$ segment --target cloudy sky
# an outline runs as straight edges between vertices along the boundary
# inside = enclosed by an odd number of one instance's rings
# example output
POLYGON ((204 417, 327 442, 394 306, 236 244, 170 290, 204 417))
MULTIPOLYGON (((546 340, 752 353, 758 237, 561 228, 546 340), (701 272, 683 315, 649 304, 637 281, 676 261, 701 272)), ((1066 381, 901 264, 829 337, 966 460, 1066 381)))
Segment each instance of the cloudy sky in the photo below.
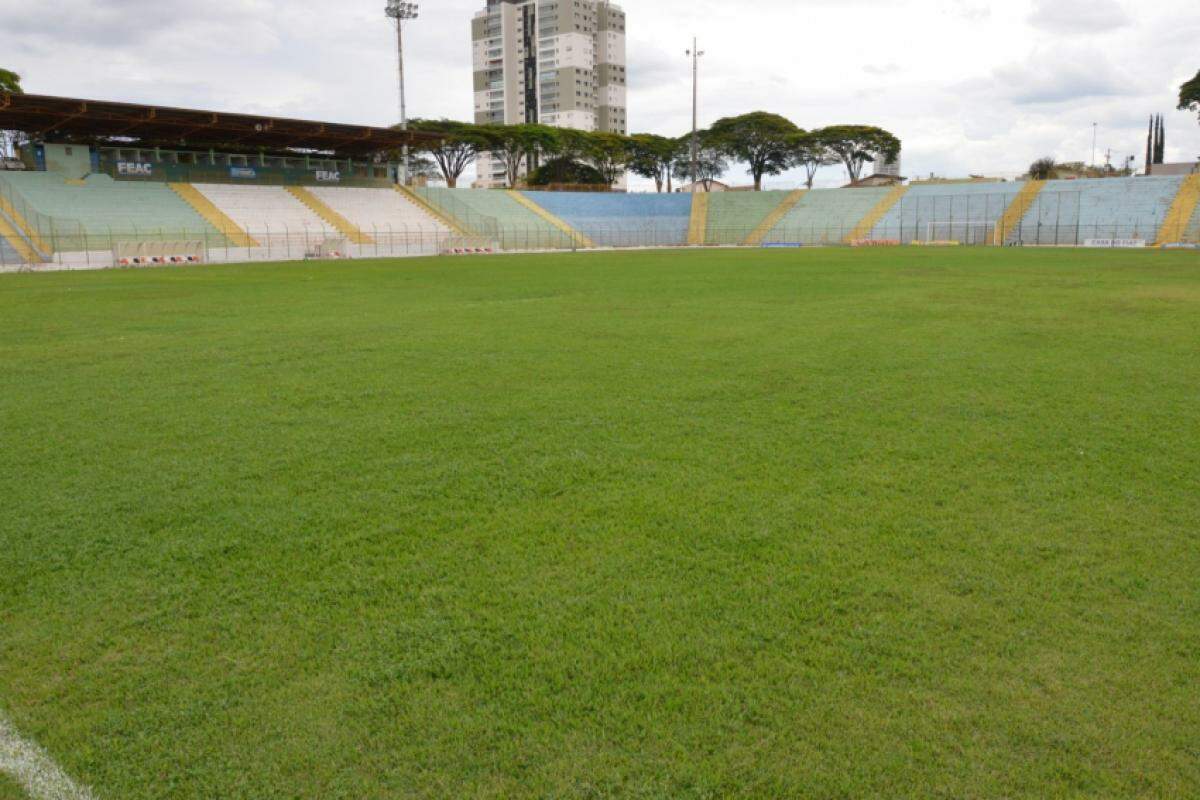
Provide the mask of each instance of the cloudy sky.
MULTIPOLYGON (((1111 148, 1114 163, 1144 152, 1146 120, 1152 111, 1167 114, 1169 161, 1200 157, 1200 129, 1195 116, 1175 110, 1178 85, 1200 70, 1200 19, 1194 0, 838 0, 627 0, 631 130, 677 135, 690 127, 690 74, 685 52, 694 33, 707 53, 702 66, 701 123, 748 110, 776 110, 805 128, 837 123, 878 123, 904 140, 903 170, 910 176, 1016 175, 1043 154, 1063 160, 1090 160, 1095 122, 1101 155, 1111 148)), ((394 36, 382 13, 383 0, 56 0, 50 13, 45 2, 0 0, 0 65, 22 73, 31 92, 389 125, 397 119, 394 36)), ((424 0, 420 18, 408 30, 409 107, 411 116, 469 118, 472 110, 469 20, 484 0, 424 0)), ((840 185, 845 174, 832 167, 821 176, 821 185, 840 185)), ((768 185, 795 186, 797 176, 785 174, 768 185)))

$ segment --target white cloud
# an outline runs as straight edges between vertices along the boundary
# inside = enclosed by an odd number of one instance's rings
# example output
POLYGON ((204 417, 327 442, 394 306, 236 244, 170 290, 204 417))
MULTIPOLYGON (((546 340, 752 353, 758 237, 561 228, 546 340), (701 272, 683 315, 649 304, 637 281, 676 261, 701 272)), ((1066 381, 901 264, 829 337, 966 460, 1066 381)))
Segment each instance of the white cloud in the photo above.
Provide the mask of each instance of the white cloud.
MULTIPOLYGON (((756 108, 780 112, 807 129, 842 122, 873 122, 894 131, 903 141, 906 174, 1017 174, 1035 158, 1049 153, 1072 160, 1090 157, 1092 122, 1100 123, 1100 147, 1125 155, 1143 151, 1145 118, 1152 112, 1168 113, 1168 152, 1200 154, 1200 128, 1192 114, 1173 111, 1178 83, 1196 72, 1200 21, 1192 0, 1157 0, 1130 16, 1114 0, 857 0, 850 5, 819 0, 761 0, 741 4, 720 0, 623 0, 629 17, 629 119, 633 130, 679 135, 691 128, 691 75, 685 52, 695 34, 708 54, 702 61, 700 123, 756 108)), ((389 125, 397 119, 394 33, 382 13, 382 0, 346 0, 335 8, 319 0, 57 0, 53 15, 31 0, 0 0, 0 63, 25 75, 28 91, 389 125)), ((469 21, 485 0, 427 0, 405 36, 411 115, 468 119, 473 109, 469 21)), ((821 185, 840 185, 845 175, 836 167, 820 174, 821 185)), ((773 179, 776 186, 796 185, 798 175, 773 179)))
POLYGON ((1133 21, 1118 0, 1034 0, 1034 9, 1028 20, 1034 27, 1054 34, 1083 34, 1114 31, 1130 25, 1133 21))

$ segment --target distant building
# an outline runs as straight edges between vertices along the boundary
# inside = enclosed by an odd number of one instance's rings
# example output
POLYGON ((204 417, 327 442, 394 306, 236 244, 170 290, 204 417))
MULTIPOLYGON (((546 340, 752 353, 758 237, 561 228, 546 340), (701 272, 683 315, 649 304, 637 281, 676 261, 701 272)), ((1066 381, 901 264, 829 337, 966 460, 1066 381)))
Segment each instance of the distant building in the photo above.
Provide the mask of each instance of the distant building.
POLYGON ((1148 170, 1146 174, 1156 176, 1184 176, 1194 174, 1200 174, 1200 161, 1194 162, 1170 163, 1158 163, 1153 165, 1148 170))
POLYGON ((901 165, 900 158, 898 155, 894 160, 890 160, 885 157, 882 157, 873 163, 873 174, 879 176, 901 177, 901 165))
POLYGON ((907 179, 897 174, 884 174, 876 173, 848 184, 844 188, 869 188, 895 186, 904 183, 907 179))
MULTIPOLYGON (((487 6, 472 19, 475 121, 479 124, 512 124, 533 123, 589 131, 628 132, 626 116, 626 15, 620 7, 606 0, 487 0, 487 6)), ((505 186, 507 181, 503 164, 484 153, 477 162, 477 186, 488 188, 505 186)))

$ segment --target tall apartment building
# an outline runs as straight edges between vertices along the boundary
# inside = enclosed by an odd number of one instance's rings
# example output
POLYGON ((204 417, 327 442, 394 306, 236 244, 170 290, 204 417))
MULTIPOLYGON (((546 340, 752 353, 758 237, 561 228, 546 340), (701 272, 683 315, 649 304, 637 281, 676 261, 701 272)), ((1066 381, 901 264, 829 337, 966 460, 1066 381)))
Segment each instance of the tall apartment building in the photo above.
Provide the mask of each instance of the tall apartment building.
MULTIPOLYGON (((557 127, 627 133, 625 12, 607 0, 487 0, 487 6, 472 19, 475 119, 478 124, 538 123, 557 127)), ((477 161, 478 186, 493 188, 507 184, 502 163, 485 155, 477 161)))

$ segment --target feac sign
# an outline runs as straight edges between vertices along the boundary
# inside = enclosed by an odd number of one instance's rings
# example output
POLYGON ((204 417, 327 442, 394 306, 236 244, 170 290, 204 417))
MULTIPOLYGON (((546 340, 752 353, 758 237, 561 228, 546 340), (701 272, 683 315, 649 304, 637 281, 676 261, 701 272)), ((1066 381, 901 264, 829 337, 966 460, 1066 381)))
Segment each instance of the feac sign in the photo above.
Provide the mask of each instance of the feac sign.
POLYGON ((320 182, 340 182, 340 171, 315 171, 315 179, 320 182))
POLYGON ((136 176, 152 176, 153 172, 153 166, 151 163, 131 162, 117 162, 117 171, 118 175, 136 176))

